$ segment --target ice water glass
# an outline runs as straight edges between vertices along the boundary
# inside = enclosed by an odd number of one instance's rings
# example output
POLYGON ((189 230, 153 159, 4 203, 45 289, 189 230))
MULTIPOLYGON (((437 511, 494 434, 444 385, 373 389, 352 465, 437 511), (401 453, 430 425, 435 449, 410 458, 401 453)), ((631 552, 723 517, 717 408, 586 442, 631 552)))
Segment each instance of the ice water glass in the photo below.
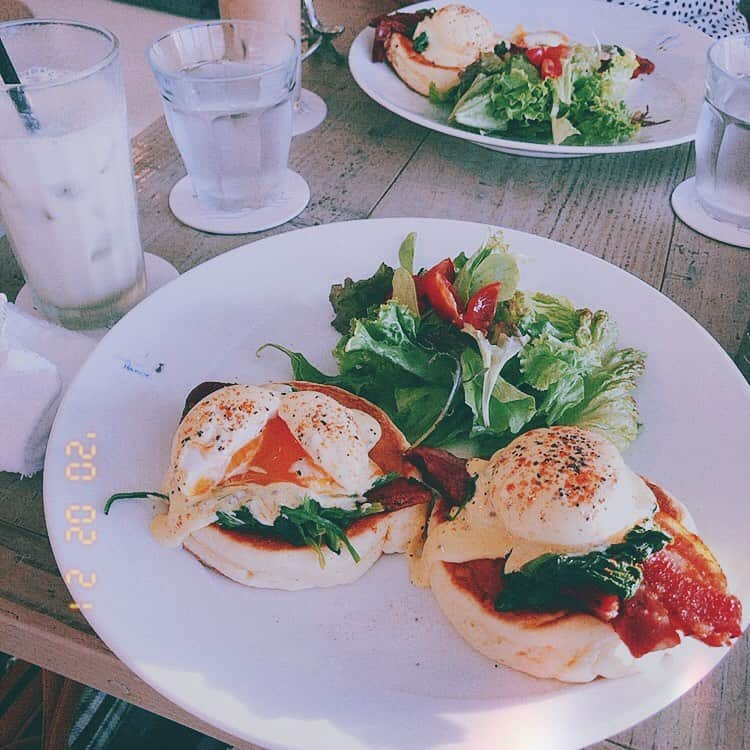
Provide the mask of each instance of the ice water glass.
POLYGON ((716 219, 744 228, 750 228, 750 33, 718 40, 708 50, 708 71, 705 97, 696 136, 696 188, 699 201, 706 212, 716 219))
POLYGON ((118 38, 105 29, 74 22, 36 20, 0 24, 0 36, 19 75, 21 85, 0 85, 0 221, 5 228, 37 309, 48 318, 70 328, 91 328, 109 325, 142 298, 146 289, 143 254, 140 241, 118 38), (30 128, 13 103, 23 92, 38 127, 30 128))
POLYGON ((206 209, 229 212, 263 208, 283 198, 292 128, 292 100, 299 47, 293 36, 262 23, 249 21, 218 21, 180 28, 155 41, 149 52, 149 59, 159 87, 169 128, 182 157, 199 204, 206 209))

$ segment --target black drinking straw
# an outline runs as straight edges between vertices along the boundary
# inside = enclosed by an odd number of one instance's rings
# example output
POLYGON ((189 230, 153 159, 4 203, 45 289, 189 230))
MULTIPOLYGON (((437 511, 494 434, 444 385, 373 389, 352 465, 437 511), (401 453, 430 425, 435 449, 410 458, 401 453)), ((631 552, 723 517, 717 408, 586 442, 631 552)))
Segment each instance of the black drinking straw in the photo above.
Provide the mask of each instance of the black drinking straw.
MULTIPOLYGON (((11 88, 8 92, 10 97, 22 120, 27 130, 33 132, 40 128, 40 124, 30 105, 22 88, 11 88)), ((0 38, 0 76, 5 84, 11 86, 20 86, 20 80, 4 45, 0 38)))

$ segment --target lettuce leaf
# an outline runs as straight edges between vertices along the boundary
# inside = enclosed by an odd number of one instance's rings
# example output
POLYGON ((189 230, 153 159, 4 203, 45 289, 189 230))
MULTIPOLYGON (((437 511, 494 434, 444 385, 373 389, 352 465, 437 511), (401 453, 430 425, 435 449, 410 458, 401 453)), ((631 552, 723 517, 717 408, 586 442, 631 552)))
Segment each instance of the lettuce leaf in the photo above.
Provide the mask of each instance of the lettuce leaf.
POLYGON ((510 57, 505 75, 495 76, 492 97, 492 107, 496 115, 508 121, 517 121, 524 124, 532 122, 548 122, 551 105, 551 97, 549 89, 537 70, 524 56, 517 55, 510 57))
POLYGON ((458 271, 453 285, 465 304, 479 289, 498 280, 501 284, 499 301, 507 300, 515 293, 519 279, 519 271, 517 262, 504 239, 502 231, 491 235, 473 255, 467 258, 462 252, 454 263, 458 271))
POLYGON ((507 129, 507 121, 497 116, 492 107, 492 97, 493 79, 480 72, 465 93, 458 99, 449 116, 449 122, 453 122, 463 126, 476 129, 483 132, 490 131, 501 131, 507 129))
POLYGON ((465 126, 488 132, 508 130, 509 124, 549 123, 551 103, 550 91, 534 66, 522 55, 515 55, 502 62, 502 66, 496 72, 479 72, 469 87, 459 98, 449 116, 449 121, 465 126))
POLYGON ((533 293, 520 291, 515 293, 509 302, 506 311, 505 320, 525 334, 536 337, 547 331, 556 337, 564 340, 573 339, 580 326, 580 314, 571 301, 562 295, 552 295, 540 292, 533 293))
POLYGON ((260 356, 263 351, 268 348, 277 350, 288 356, 289 358, 294 380, 298 380, 323 384, 337 385, 346 388, 351 384, 344 381, 338 376, 330 376, 324 373, 310 363, 302 353, 293 351, 283 346, 273 343, 267 343, 259 347, 256 352, 256 356, 260 356))
POLYGON ((555 145, 561 144, 569 138, 581 133, 570 121, 567 117, 557 117, 556 104, 551 115, 552 140, 555 145))
POLYGON ((378 368, 385 363, 389 369, 396 368, 402 375, 430 383, 450 382, 455 368, 452 358, 436 350, 427 349, 417 341, 417 328, 419 320, 409 309, 391 300, 382 305, 368 317, 356 319, 352 322, 350 335, 341 339, 333 352, 343 376, 364 368, 378 368))
MULTIPOLYGON (((277 345, 270 345, 289 356, 295 379, 338 386, 364 397, 381 407, 404 433, 412 444, 417 444, 433 433, 444 419, 454 417, 454 408, 460 390, 461 378, 460 364, 455 356, 419 340, 417 336, 420 320, 407 308, 393 300, 370 310, 369 315, 352 321, 349 334, 342 337, 333 352, 339 366, 339 375, 328 375, 317 369, 301 354, 277 345)), ((457 421, 466 424, 465 415, 458 414, 457 421)), ((455 433, 455 425, 448 430, 455 433)))
POLYGON ((557 145, 564 142, 570 137, 580 133, 568 116, 569 108, 572 102, 575 82, 582 77, 592 75, 599 66, 599 57, 594 49, 580 44, 572 46, 570 55, 564 59, 562 73, 558 78, 549 78, 547 84, 552 91, 553 101, 552 108, 550 113, 553 143, 557 145))
POLYGON ((577 405, 562 414, 560 423, 574 425, 597 432, 611 441, 622 452, 636 439, 639 429, 639 418, 637 406, 632 393, 645 369, 645 353, 629 348, 620 350, 612 350, 604 358, 600 366, 592 371, 583 378, 584 395, 577 405))
POLYGON ((434 82, 430 82, 428 98, 429 98, 430 102, 438 106, 442 106, 455 103, 456 98, 456 92, 458 87, 442 91, 438 89, 434 82))
POLYGON ((331 287, 329 298, 335 314, 332 325, 338 332, 344 334, 348 332, 350 323, 354 318, 365 316, 372 306, 382 303, 391 294, 394 269, 382 262, 372 277, 355 282, 349 277, 341 284, 336 284, 331 287))
MULTIPOLYGON (((475 353, 467 348, 462 355, 463 380, 466 392, 470 387, 472 393, 471 402, 467 399, 467 403, 478 418, 483 428, 492 429, 497 427, 491 413, 491 402, 497 388, 503 390, 503 397, 497 396, 502 403, 513 399, 508 389, 503 389, 500 374, 504 366, 522 350, 524 343, 522 339, 502 334, 499 343, 492 344, 483 333, 466 324, 462 331, 475 339, 480 357, 481 373, 476 369, 473 356, 467 359, 467 355, 475 353), (479 398, 477 402, 477 387, 479 398)), ((520 430, 521 425, 516 429, 510 429, 514 433, 520 430)), ((534 414, 535 406, 526 421, 534 414)), ((507 424, 502 430, 509 429, 507 424)), ((534 401, 532 397, 531 402, 533 407, 534 401)), ((526 394, 514 397, 520 398, 526 394)))
POLYGON ((462 355, 463 383, 465 403, 471 410, 473 418, 469 437, 505 437, 504 444, 527 425, 536 412, 535 398, 517 388, 498 374, 494 376, 491 391, 487 393, 484 379, 486 372, 480 355, 472 349, 466 349, 462 355))
POLYGON ((619 103, 626 95, 631 83, 633 73, 639 66, 635 52, 631 49, 617 46, 609 46, 605 49, 610 58, 601 75, 602 84, 601 91, 601 96, 613 104, 619 103))
POLYGON ((431 385, 415 385, 406 387, 396 387, 394 391, 397 419, 393 419, 405 435, 417 441, 420 436, 428 435, 430 445, 441 445, 443 440, 437 430, 446 431, 448 435, 468 432, 469 425, 465 415, 455 412, 456 405, 455 401, 446 405, 447 393, 443 387, 431 385), (434 408, 437 403, 447 407, 442 419, 437 420, 441 413, 434 408))
POLYGON ((603 93, 603 78, 598 74, 579 79, 574 85, 573 99, 570 106, 569 117, 579 131, 578 135, 571 138, 570 143, 582 145, 619 142, 629 139, 640 127, 633 119, 632 115, 623 101, 610 99, 603 93))
POLYGON ((503 72, 507 66, 506 60, 492 52, 482 52, 478 60, 473 63, 460 73, 460 81, 458 85, 446 91, 440 92, 434 84, 430 85, 429 97, 434 104, 441 105, 450 104, 452 108, 471 86, 480 74, 488 76, 503 72))
POLYGON ((408 308, 418 319, 420 315, 418 297, 413 276, 414 272, 414 258, 416 238, 416 232, 410 232, 403 241, 399 250, 399 257, 400 267, 394 271, 392 283, 392 299, 408 308))
POLYGON ((535 336, 518 356, 524 381, 539 392, 538 414, 543 415, 547 424, 575 424, 602 434, 623 450, 636 438, 638 430, 638 411, 631 394, 644 370, 645 354, 633 349, 616 349, 617 327, 605 311, 592 312, 587 309, 574 310, 568 300, 547 295, 517 295, 514 299, 519 328, 535 336))

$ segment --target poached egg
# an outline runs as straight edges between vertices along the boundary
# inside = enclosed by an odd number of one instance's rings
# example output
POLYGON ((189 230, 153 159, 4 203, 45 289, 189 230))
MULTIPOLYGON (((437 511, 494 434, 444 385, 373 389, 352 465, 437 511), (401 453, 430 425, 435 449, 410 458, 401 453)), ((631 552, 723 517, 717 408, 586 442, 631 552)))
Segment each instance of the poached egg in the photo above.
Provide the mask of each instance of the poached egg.
POLYGON ((413 561, 412 574, 415 584, 428 585, 431 566, 437 561, 462 562, 476 559, 506 557, 505 571, 510 572, 545 553, 585 554, 622 540, 636 524, 650 522, 657 508, 656 499, 644 481, 627 466, 616 447, 595 433, 574 427, 557 426, 529 431, 493 455, 489 461, 471 460, 467 468, 477 479, 474 497, 458 514, 454 521, 446 521, 430 529, 421 557, 413 561))
POLYGON ((375 419, 362 411, 346 408, 331 397, 315 391, 294 391, 287 385, 271 384, 267 386, 241 385, 227 386, 211 393, 190 410, 181 423, 173 439, 170 468, 165 483, 165 491, 169 497, 168 511, 154 518, 151 529, 156 539, 167 546, 178 546, 193 532, 214 522, 218 510, 229 512, 246 505, 258 521, 272 526, 282 506, 297 507, 307 497, 312 497, 324 507, 353 508, 382 472, 368 454, 381 438, 381 427, 375 419))
POLYGON ((491 50, 494 46, 496 38, 494 29, 490 21, 477 10, 458 4, 450 4, 440 9, 430 17, 425 17, 417 26, 413 34, 414 39, 425 33, 427 40, 427 48, 420 54, 429 61, 443 67, 465 68, 477 59, 482 51, 491 50))

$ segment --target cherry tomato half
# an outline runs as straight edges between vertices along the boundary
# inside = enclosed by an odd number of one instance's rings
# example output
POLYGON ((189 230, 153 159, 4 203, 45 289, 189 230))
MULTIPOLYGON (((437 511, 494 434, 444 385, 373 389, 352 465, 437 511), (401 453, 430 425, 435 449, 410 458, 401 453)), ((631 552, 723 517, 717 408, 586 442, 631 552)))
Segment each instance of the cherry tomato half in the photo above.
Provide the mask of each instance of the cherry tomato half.
POLYGON ((416 283, 418 297, 426 298, 439 317, 455 325, 460 325, 462 318, 459 306, 459 298, 452 284, 446 275, 439 272, 437 265, 421 276, 416 283))
POLYGON ((537 46, 526 49, 526 54, 527 58, 535 67, 539 68, 541 65, 545 55, 545 47, 537 46))
POLYGON ((471 325, 476 329, 486 334, 495 317, 501 284, 500 282, 493 282, 479 289, 468 301, 466 311, 463 317, 464 322, 471 325))
POLYGON ((533 47, 526 50, 527 59, 539 70, 543 78, 557 78, 562 74, 563 66, 563 59, 569 56, 571 48, 566 45, 557 45, 555 46, 543 46, 533 47))
POLYGON ((438 263, 430 269, 427 273, 436 273, 445 276, 448 281, 452 283, 455 279, 455 268, 452 259, 446 258, 438 263))

